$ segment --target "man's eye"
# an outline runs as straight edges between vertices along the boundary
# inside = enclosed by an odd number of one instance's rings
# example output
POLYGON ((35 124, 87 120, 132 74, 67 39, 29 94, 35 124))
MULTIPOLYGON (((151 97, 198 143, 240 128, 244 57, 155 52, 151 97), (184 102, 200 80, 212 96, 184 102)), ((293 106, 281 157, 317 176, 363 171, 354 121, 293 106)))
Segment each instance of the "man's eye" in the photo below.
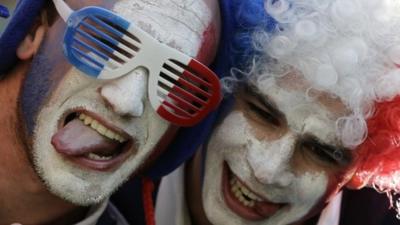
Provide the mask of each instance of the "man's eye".
POLYGON ((345 166, 349 165, 351 161, 351 157, 349 153, 344 149, 340 148, 333 148, 326 146, 324 146, 318 143, 305 141, 305 142, 301 143, 301 146, 303 150, 308 151, 322 161, 325 162, 329 163, 333 165, 341 166, 345 166))
POLYGON ((278 127, 279 126, 281 125, 280 121, 275 116, 271 114, 269 110, 254 103, 250 101, 246 101, 246 103, 248 106, 251 112, 255 113, 257 117, 268 123, 278 127))

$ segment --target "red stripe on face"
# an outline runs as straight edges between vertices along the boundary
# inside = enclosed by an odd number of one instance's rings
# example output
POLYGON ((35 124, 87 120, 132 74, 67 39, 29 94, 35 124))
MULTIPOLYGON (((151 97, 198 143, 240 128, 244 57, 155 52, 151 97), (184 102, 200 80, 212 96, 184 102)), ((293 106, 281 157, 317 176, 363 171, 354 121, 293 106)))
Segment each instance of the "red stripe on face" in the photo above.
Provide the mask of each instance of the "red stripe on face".
POLYGON ((208 7, 211 12, 212 16, 211 17, 210 22, 203 34, 202 42, 200 48, 196 57, 199 61, 207 65, 211 64, 215 56, 217 50, 220 33, 220 13, 218 3, 218 1, 214 0, 203 0, 208 7))
POLYGON ((219 28, 216 27, 216 24, 212 23, 211 23, 207 29, 203 32, 203 39, 198 53, 196 57, 199 61, 207 65, 211 64, 216 54, 216 51, 218 46, 219 32, 219 28))

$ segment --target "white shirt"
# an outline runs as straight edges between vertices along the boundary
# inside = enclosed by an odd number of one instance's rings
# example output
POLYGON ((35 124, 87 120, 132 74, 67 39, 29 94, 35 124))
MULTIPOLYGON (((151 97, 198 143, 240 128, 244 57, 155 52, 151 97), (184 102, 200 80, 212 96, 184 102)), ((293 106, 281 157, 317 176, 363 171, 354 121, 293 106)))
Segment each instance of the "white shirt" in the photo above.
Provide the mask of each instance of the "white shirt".
POLYGON ((156 217, 156 225, 189 225, 191 224, 187 206, 186 201, 184 195, 184 165, 183 165, 167 176, 163 178, 158 191, 155 211, 156 217))

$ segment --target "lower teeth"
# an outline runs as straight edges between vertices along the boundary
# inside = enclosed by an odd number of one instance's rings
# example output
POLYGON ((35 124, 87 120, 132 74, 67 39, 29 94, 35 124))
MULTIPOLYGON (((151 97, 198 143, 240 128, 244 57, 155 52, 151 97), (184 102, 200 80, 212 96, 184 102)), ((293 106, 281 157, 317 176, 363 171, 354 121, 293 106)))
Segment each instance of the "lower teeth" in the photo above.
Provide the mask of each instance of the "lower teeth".
POLYGON ((103 160, 103 161, 112 159, 114 157, 112 156, 101 156, 94 153, 89 153, 85 156, 88 158, 94 160, 103 160))

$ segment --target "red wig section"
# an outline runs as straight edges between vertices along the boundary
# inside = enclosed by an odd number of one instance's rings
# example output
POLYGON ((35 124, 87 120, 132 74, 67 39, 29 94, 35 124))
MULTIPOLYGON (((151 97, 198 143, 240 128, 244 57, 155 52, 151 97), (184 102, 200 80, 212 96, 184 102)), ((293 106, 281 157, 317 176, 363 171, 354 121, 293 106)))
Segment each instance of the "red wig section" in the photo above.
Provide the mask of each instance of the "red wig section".
POLYGON ((379 191, 386 192, 395 192, 400 193, 400 95, 392 100, 387 102, 377 103, 375 115, 367 121, 368 127, 368 135, 366 140, 361 145, 357 147, 356 171, 351 180, 348 186, 354 188, 361 188, 365 186, 373 187, 379 191))

